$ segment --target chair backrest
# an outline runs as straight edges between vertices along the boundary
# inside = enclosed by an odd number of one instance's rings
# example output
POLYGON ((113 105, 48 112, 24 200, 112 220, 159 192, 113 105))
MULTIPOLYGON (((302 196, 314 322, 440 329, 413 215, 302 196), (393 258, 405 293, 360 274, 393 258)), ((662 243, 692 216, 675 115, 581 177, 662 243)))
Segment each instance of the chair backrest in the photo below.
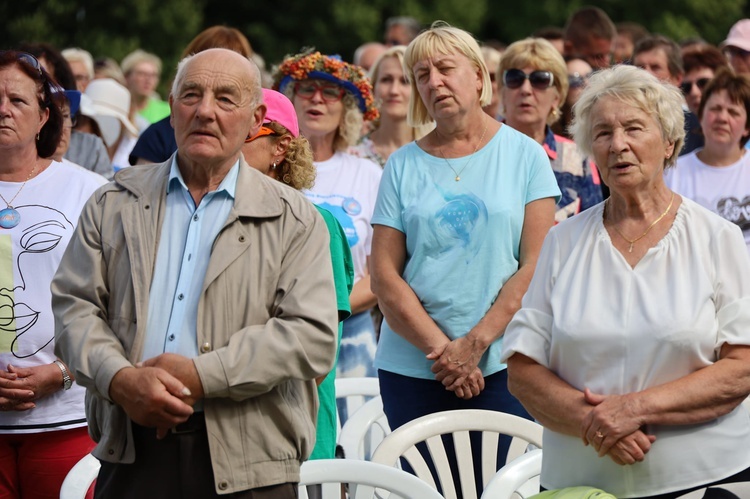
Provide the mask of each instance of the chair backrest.
POLYGON ((482 499, 511 499, 514 493, 524 499, 531 497, 539 492, 538 478, 541 472, 542 460, 542 449, 535 449, 517 458, 500 469, 486 486, 482 495, 482 499))
POLYGON ((541 448, 543 428, 538 424, 520 417, 496 411, 480 410, 455 410, 430 414, 412 421, 400 427, 387 436, 373 454, 372 461, 392 466, 402 457, 412 468, 416 475, 436 489, 436 484, 428 465, 415 444, 425 442, 436 470, 445 499, 457 499, 455 482, 441 435, 452 434, 463 499, 476 498, 477 492, 474 475, 474 465, 469 432, 482 432, 481 439, 481 469, 482 486, 486 486, 499 468, 524 453, 530 444, 541 448), (513 437, 505 462, 497 463, 498 441, 500 434, 513 437))
POLYGON ((335 389, 338 409, 337 428, 337 437, 342 429, 342 424, 358 410, 363 405, 371 398, 380 394, 378 377, 360 377, 358 378, 336 378, 335 383, 335 389))
POLYGON ((369 460, 374 450, 390 432, 388 422, 383 410, 382 397, 376 396, 360 407, 355 413, 351 415, 343 426, 337 442, 343 447, 345 458, 350 459, 369 460))
POLYGON ((308 499, 306 485, 322 484, 322 499, 338 499, 342 497, 340 484, 349 484, 349 499, 371 499, 375 497, 376 489, 379 498, 392 495, 410 499, 442 499, 441 495, 427 484, 415 476, 392 467, 366 461, 342 459, 330 459, 307 461, 301 465, 299 495, 300 499, 308 499))
POLYGON ((100 469, 100 461, 90 454, 87 454, 73 466, 66 476, 61 487, 60 494, 60 499, 84 499, 91 485, 97 477, 100 469))

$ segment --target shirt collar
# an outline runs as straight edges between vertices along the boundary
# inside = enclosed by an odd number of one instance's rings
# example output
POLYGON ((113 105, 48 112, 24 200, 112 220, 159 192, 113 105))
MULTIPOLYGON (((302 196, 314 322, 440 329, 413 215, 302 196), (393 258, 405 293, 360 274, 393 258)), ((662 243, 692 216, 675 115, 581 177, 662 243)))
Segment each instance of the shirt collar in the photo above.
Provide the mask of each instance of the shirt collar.
MULTIPOLYGON (((214 192, 226 192, 229 197, 233 199, 235 198, 237 179, 240 166, 240 160, 238 159, 227 174, 214 192)), ((183 190, 188 191, 188 189, 177 164, 177 154, 173 155, 167 185, 167 194, 181 186, 183 190)))

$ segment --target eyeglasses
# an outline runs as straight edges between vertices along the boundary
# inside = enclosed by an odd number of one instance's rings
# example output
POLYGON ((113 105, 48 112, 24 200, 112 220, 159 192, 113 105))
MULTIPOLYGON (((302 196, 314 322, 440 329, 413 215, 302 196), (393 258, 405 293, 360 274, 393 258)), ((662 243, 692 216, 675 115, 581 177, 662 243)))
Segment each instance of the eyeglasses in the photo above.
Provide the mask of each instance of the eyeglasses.
POLYGON ((265 136, 278 135, 274 130, 270 128, 265 126, 261 126, 258 132, 253 136, 248 135, 246 139, 245 138, 245 143, 249 143, 253 141, 258 138, 265 136))
POLYGON ((315 80, 305 81, 297 82, 294 87, 295 94, 300 97, 310 101, 319 90, 322 97, 325 102, 336 102, 342 99, 345 91, 342 87, 334 83, 315 80))
POLYGON ((694 81, 683 81, 680 85, 680 89, 684 95, 688 95, 691 92, 694 84, 701 92, 707 84, 711 81, 711 78, 700 78, 694 81))
POLYGON ((14 55, 16 60, 30 66, 37 71, 40 76, 43 76, 42 67, 40 63, 36 57, 26 52, 7 50, 2 50, 0 53, 0 57, 4 56, 9 53, 14 55))
POLYGON ((518 69, 508 69, 503 72, 503 82, 504 86, 510 89, 519 89, 527 78, 533 88, 539 90, 545 90, 553 84, 554 80, 553 74, 549 71, 537 70, 527 74, 518 69))

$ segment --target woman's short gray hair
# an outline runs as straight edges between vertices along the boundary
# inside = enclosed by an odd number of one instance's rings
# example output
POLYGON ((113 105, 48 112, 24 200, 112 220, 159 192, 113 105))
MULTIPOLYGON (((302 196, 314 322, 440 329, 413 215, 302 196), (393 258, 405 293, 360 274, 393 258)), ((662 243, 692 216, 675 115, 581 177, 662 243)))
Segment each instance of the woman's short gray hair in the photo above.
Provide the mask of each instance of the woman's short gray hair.
POLYGON ((592 109, 601 98, 612 97, 637 107, 654 118, 659 125, 663 139, 674 144, 674 153, 665 160, 665 168, 674 165, 684 142, 685 133, 684 126, 683 98, 681 92, 672 85, 661 81, 644 70, 633 66, 619 65, 612 68, 599 71, 593 74, 573 109, 574 117, 570 130, 575 142, 586 155, 591 155, 593 142, 592 127, 592 109))

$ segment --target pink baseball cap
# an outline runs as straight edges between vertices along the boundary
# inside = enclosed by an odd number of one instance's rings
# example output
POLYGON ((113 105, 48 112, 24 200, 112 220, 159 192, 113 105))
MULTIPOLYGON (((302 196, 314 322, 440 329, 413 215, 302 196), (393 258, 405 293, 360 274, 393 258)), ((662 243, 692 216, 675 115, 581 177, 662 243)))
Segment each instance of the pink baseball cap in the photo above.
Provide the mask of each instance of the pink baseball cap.
POLYGON ((279 92, 274 90, 263 88, 263 96, 267 111, 265 116, 264 123, 268 123, 274 121, 285 127, 295 137, 299 137, 299 128, 296 113, 293 104, 286 96, 279 92))
POLYGON ((727 39, 719 45, 722 48, 729 46, 736 47, 746 51, 750 51, 750 19, 742 19, 733 25, 730 30, 727 39))

